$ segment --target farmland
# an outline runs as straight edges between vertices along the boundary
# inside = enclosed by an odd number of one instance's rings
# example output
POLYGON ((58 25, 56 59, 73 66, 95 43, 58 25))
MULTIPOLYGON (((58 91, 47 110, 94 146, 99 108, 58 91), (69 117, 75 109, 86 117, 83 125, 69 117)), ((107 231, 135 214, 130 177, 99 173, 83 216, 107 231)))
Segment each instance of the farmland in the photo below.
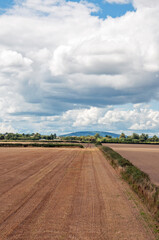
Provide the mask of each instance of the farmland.
POLYGON ((130 198, 130 189, 118 176, 115 171, 106 160, 102 153, 96 148, 88 148, 82 149, 74 148, 70 149, 60 148, 49 149, 43 148, 0 148, 0 155, 0 240, 7 240, 66 240, 102 240, 106 239, 111 240, 121 240, 125 239, 136 240, 151 240, 155 239, 151 231, 146 225, 141 216, 140 210, 130 198))
POLYGON ((130 161, 136 166, 149 175, 153 183, 159 185, 159 145, 133 144, 103 144, 110 147, 117 152, 130 161))

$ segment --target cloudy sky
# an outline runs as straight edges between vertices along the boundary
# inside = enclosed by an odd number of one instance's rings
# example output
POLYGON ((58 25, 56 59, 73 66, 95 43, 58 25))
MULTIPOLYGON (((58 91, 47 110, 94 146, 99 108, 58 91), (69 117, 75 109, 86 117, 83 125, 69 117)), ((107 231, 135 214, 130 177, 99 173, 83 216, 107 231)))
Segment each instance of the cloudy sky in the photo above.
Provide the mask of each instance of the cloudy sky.
POLYGON ((88 130, 99 130, 119 133, 123 131, 128 134, 134 132, 142 132, 159 135, 159 6, 159 0, 90 0, 86 1, 70 0, 0 0, 0 132, 26 132, 55 133, 59 134, 73 131, 88 130))

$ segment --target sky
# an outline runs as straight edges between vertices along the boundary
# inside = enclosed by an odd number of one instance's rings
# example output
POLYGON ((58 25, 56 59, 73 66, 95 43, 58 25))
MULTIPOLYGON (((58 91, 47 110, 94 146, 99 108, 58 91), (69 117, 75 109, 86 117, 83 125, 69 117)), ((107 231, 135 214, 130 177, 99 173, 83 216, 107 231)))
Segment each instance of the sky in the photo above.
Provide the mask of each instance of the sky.
POLYGON ((56 133, 61 134, 74 131, 91 130, 108 131, 118 133, 124 132, 129 135, 135 132, 159 135, 159 17, 159 0, 91 0, 87 1, 65 0, 0 0, 0 129, 0 133, 11 132, 27 133, 38 132, 44 134, 56 133))

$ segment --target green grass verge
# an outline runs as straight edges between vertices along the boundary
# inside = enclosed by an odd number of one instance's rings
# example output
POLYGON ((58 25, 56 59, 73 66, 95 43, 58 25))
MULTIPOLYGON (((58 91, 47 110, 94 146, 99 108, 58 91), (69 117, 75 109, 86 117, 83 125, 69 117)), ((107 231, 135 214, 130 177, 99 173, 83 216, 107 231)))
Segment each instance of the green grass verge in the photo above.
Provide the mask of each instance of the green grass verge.
POLYGON ((106 146, 102 146, 98 148, 104 153, 104 154, 114 168, 116 168, 120 169, 120 173, 123 179, 127 181, 130 185, 133 190, 134 190, 147 206, 158 222, 159 222, 159 187, 153 184, 150 179, 148 175, 135 166, 130 162, 112 149, 106 146))

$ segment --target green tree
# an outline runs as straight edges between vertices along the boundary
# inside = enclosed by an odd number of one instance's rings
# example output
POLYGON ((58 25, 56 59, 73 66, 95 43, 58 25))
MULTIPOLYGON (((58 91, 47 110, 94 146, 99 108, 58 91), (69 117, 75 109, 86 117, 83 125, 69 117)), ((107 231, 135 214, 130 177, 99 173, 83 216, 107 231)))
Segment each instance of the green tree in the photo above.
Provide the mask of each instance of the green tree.
POLYGON ((139 134, 135 133, 133 133, 131 137, 133 138, 131 139, 139 139, 139 134))
POLYGON ((127 136, 123 133, 121 133, 119 138, 121 139, 125 139, 126 137, 127 136))
POLYGON ((34 134, 33 138, 34 140, 38 140, 41 139, 41 134, 37 133, 35 134, 34 134))
POLYGON ((100 137, 99 133, 97 133, 94 135, 95 139, 101 138, 100 137))
POLYGON ((148 140, 149 137, 148 134, 146 134, 142 133, 139 138, 141 140, 139 141, 144 141, 148 140))
POLYGON ((155 134, 151 139, 151 141, 156 142, 158 142, 159 140, 159 139, 155 134))
POLYGON ((2 134, 0 134, 0 140, 3 140, 4 139, 4 135, 2 134))
POLYGON ((107 135, 104 137, 111 139, 112 137, 113 136, 107 135))

